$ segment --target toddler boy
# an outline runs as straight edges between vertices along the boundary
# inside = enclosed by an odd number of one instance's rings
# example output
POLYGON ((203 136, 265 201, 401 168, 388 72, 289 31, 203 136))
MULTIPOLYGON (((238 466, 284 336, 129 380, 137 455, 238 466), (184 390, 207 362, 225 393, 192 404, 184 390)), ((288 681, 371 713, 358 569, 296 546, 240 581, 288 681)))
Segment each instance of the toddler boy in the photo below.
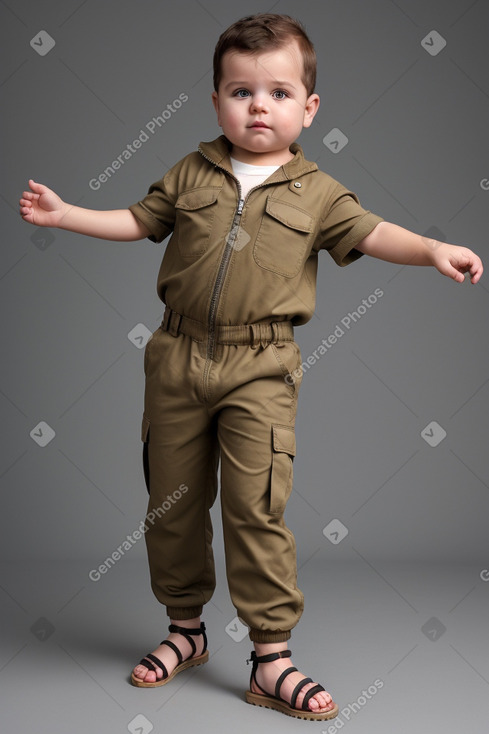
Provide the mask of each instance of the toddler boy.
POLYGON ((295 138, 312 123, 320 102, 315 89, 316 60, 314 50, 301 24, 286 15, 261 14, 240 19, 222 34, 215 49, 213 102, 223 134, 182 159, 160 180, 151 185, 145 198, 123 210, 93 211, 65 204, 52 190, 31 180, 19 204, 23 219, 38 226, 54 226, 105 239, 162 241, 171 233, 158 275, 157 292, 166 306, 163 321, 144 348, 145 393, 142 429, 144 472, 149 494, 147 544, 152 589, 171 619, 170 636, 135 667, 131 681, 139 687, 160 687, 186 668, 208 661, 207 640, 200 616, 215 587, 210 510, 217 494, 217 466, 221 464, 221 501, 227 576, 231 597, 255 647, 247 702, 273 708, 295 717, 319 720, 335 717, 339 709, 325 689, 290 665, 287 642, 302 613, 304 598, 296 583, 296 543, 282 516, 291 491, 301 356, 292 327, 307 323, 314 311, 318 251, 326 250, 341 267, 367 254, 395 263, 431 265, 460 283, 468 271, 474 284, 482 277, 481 259, 468 248, 439 243, 425 243, 424 239, 362 208, 356 195, 306 160, 295 138), (175 498, 169 511, 161 512, 161 504, 169 495, 175 498))

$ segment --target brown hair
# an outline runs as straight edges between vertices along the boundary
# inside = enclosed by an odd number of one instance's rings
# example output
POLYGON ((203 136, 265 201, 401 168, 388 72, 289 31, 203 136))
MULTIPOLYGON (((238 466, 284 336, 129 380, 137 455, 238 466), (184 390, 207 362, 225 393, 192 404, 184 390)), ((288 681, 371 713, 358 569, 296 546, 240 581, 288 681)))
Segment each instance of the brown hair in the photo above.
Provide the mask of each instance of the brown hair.
POLYGON ((244 17, 234 23, 222 33, 218 40, 214 53, 213 63, 214 71, 213 81, 215 90, 218 91, 221 75, 221 65, 223 54, 231 49, 256 54, 283 46, 292 38, 297 39, 303 60, 303 66, 302 81, 307 90, 308 97, 314 92, 316 80, 316 56, 314 48, 301 23, 288 15, 262 13, 244 17))

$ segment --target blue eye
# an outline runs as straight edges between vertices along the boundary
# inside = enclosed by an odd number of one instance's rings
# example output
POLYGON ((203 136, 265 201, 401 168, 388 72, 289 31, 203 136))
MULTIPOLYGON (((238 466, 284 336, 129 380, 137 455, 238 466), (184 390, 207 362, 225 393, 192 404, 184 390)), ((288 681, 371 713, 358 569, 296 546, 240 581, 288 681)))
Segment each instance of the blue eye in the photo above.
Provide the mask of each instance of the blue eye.
POLYGON ((283 90, 277 90, 272 94, 277 95, 282 95, 278 97, 274 97, 277 99, 284 99, 288 96, 286 92, 283 90))
POLYGON ((240 89, 235 92, 234 91, 234 96, 236 96, 240 98, 245 98, 250 95, 249 94, 248 90, 244 89, 240 89))

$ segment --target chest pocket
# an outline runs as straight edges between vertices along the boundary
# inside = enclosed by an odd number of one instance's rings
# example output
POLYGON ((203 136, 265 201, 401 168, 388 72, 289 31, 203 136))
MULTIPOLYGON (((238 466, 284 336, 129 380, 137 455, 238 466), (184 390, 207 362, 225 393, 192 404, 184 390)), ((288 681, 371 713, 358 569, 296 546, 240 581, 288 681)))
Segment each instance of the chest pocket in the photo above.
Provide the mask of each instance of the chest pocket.
POLYGON ((212 229, 218 195, 221 187, 208 187, 190 190, 180 195, 175 204, 175 218, 174 233, 180 253, 184 257, 194 258, 203 255, 207 249, 212 229))
POLYGON ((300 271, 309 248, 314 227, 314 217, 306 211, 299 208, 280 199, 268 197, 264 216, 254 244, 253 255, 255 262, 261 267, 288 278, 296 276, 300 271))

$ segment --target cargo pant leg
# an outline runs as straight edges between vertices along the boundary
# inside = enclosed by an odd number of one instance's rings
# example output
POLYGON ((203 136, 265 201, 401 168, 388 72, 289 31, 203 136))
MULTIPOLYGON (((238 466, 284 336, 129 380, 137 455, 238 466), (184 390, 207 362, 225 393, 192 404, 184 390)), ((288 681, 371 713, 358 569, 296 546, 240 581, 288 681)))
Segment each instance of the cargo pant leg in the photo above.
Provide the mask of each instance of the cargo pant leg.
POLYGON ((217 471, 219 455, 215 426, 205 406, 199 401, 197 391, 200 374, 193 358, 195 347, 190 338, 180 335, 176 338, 158 329, 145 348, 145 404, 143 418, 143 431, 146 483, 150 495, 145 525, 147 529, 145 533, 152 589, 158 600, 166 605, 168 616, 178 619, 189 619, 201 614, 203 605, 211 598, 215 588, 215 571, 212 547, 213 530, 209 511, 215 501, 217 490, 217 471))
POLYGON ((221 450, 221 500, 227 576, 230 594, 239 616, 250 628, 250 640, 258 642, 275 642, 288 640, 303 611, 304 597, 297 585, 296 545, 294 537, 284 520, 285 505, 292 489, 295 448, 295 418, 299 385, 285 379, 300 363, 300 351, 296 343, 286 343, 282 347, 273 345, 254 351, 247 347, 238 347, 243 356, 240 364, 234 365, 234 371, 248 376, 248 381, 240 385, 227 395, 219 414, 218 433, 221 450))

